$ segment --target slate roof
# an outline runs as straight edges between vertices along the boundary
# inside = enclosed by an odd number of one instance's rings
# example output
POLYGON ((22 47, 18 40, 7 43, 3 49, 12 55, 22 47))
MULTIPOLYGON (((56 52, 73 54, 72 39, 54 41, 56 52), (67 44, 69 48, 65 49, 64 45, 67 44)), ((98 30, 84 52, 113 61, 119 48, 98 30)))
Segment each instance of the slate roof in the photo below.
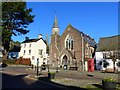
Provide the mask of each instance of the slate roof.
POLYGON ((97 44, 94 39, 93 39, 88 35, 87 35, 84 33, 75 28, 70 24, 69 23, 68 27, 71 27, 75 30, 80 34, 80 37, 82 35, 84 40, 90 45, 94 47, 98 46, 97 45, 97 44))
POLYGON ((84 39, 88 44, 94 47, 98 46, 97 45, 97 44, 94 39, 93 39, 89 36, 85 34, 82 32, 84 39))
POLYGON ((109 37, 100 38, 97 48, 96 52, 97 51, 107 51, 105 50, 109 51, 116 50, 120 49, 119 45, 120 41, 120 35, 118 35, 109 37))
POLYGON ((42 39, 46 45, 47 45, 47 42, 44 40, 43 39, 44 38, 41 38, 37 39, 28 39, 22 42, 23 43, 25 43, 36 42, 41 39, 42 39))
POLYGON ((26 43, 35 42, 41 39, 29 39, 24 41, 21 43, 26 43))

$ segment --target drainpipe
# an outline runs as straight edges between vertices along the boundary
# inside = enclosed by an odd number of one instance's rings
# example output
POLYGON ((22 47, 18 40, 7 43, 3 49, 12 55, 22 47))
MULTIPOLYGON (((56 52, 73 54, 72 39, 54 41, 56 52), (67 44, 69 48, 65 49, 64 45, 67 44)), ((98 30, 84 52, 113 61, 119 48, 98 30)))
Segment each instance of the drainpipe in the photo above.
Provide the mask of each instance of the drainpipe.
POLYGON ((83 35, 81 33, 82 41, 82 69, 84 72, 84 44, 83 35))

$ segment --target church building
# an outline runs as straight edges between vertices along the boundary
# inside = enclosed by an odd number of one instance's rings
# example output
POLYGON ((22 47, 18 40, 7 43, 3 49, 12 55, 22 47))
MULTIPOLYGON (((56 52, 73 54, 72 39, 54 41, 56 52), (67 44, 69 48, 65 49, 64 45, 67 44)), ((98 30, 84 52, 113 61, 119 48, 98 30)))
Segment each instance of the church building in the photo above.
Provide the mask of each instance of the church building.
POLYGON ((58 67, 69 69, 71 67, 78 67, 78 68, 80 71, 83 67, 84 69, 85 61, 87 60, 94 57, 95 47, 96 49, 96 43, 94 39, 93 39, 89 36, 73 27, 73 26, 69 24, 61 36, 59 34, 59 29, 60 31, 57 18, 55 15, 54 23, 53 23, 51 39, 50 45, 49 58, 50 64, 55 67, 57 66, 58 67))

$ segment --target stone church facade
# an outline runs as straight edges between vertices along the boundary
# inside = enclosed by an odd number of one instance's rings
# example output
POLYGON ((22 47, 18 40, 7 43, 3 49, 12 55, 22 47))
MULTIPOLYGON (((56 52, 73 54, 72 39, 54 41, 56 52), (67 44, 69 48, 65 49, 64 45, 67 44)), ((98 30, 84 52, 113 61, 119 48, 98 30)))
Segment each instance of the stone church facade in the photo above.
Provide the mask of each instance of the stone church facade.
POLYGON ((59 33, 59 29, 57 17, 55 17, 54 23, 53 23, 51 39, 50 46, 49 57, 50 63, 51 65, 56 67, 57 66, 63 68, 64 68, 65 65, 68 70, 70 66, 71 67, 78 67, 79 69, 83 68, 84 63, 85 65, 85 60, 87 60, 89 58, 93 58, 94 56, 94 54, 96 46, 96 42, 89 36, 78 30, 71 25, 69 24, 62 35, 60 37, 59 33))

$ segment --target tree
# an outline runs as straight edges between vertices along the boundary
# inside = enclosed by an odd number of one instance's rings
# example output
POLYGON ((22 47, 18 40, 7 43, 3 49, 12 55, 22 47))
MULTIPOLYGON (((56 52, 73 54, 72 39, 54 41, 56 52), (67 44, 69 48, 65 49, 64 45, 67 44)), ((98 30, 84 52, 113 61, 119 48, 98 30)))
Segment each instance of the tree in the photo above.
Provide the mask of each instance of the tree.
POLYGON ((21 43, 17 41, 16 42, 14 41, 10 41, 10 46, 9 51, 12 52, 19 52, 20 50, 20 45, 21 43))
POLYGON ((6 59, 7 57, 7 55, 9 51, 9 47, 12 35, 18 36, 19 35, 26 34, 30 31, 27 28, 29 24, 33 22, 34 15, 31 15, 32 10, 31 8, 27 9, 26 4, 26 2, 2 2, 2 21, 1 19, 2 23, 2 45, 4 48, 3 58, 6 59))

